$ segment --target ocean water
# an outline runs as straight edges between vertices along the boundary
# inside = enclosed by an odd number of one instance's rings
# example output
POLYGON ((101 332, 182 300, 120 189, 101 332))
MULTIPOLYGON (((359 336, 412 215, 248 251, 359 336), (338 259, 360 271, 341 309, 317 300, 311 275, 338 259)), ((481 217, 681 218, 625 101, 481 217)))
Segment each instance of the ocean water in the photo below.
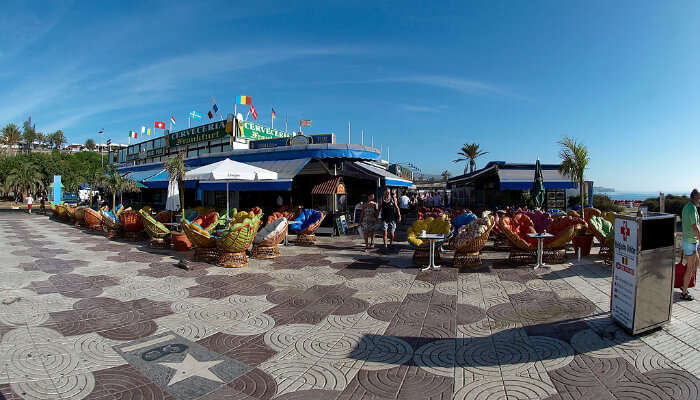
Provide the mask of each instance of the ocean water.
MULTIPOLYGON (((628 200, 633 201, 638 200, 642 201, 651 198, 656 198, 659 196, 659 192, 595 192, 595 194, 601 194, 606 195, 613 200, 628 200)), ((673 195, 677 196, 688 195, 688 193, 664 193, 667 195, 673 195)))

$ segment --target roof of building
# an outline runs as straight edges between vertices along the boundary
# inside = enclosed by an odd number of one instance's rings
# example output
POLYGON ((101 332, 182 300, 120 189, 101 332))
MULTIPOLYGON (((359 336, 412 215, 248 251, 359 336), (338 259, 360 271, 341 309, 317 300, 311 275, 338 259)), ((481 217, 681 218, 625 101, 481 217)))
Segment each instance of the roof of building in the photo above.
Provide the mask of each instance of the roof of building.
MULTIPOLYGON (((499 190, 527 190, 532 188, 534 178, 535 164, 516 163, 510 164, 503 161, 491 161, 483 168, 470 173, 457 176, 448 180, 448 186, 453 187, 457 185, 466 185, 486 176, 491 175, 496 175, 500 183, 499 190)), ((564 176, 559 172, 560 164, 541 164, 544 183, 546 189, 572 189, 577 187, 575 182, 564 176)))

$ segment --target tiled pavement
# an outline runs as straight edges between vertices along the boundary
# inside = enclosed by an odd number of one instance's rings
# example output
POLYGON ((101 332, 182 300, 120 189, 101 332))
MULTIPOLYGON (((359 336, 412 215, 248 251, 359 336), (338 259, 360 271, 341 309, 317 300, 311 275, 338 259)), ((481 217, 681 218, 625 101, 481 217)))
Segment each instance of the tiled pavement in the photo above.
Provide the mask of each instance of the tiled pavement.
POLYGON ((422 273, 411 265, 411 253, 405 246, 390 254, 360 252, 359 242, 324 240, 315 248, 283 247, 283 256, 273 261, 252 260, 246 269, 226 269, 194 262, 189 272, 173 266, 182 254, 169 251, 153 251, 140 244, 115 241, 43 217, 17 213, 0 213, 0 399, 250 399, 512 399, 695 399, 700 396, 699 301, 674 304, 674 320, 660 331, 637 338, 628 336, 609 320, 610 268, 592 259, 580 264, 566 263, 536 272, 526 268, 512 268, 501 261, 506 254, 486 252, 487 265, 477 271, 446 268, 439 272, 422 273))

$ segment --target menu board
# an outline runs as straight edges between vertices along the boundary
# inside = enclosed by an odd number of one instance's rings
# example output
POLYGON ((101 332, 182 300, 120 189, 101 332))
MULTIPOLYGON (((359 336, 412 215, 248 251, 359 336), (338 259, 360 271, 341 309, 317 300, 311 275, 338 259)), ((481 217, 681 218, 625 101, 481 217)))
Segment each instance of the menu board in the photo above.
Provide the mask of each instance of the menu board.
POLYGON ((611 307, 612 317, 622 325, 630 330, 634 329, 633 326, 636 298, 637 250, 637 242, 638 225, 636 221, 618 218, 615 218, 614 252, 614 263, 612 289, 612 302, 611 307))

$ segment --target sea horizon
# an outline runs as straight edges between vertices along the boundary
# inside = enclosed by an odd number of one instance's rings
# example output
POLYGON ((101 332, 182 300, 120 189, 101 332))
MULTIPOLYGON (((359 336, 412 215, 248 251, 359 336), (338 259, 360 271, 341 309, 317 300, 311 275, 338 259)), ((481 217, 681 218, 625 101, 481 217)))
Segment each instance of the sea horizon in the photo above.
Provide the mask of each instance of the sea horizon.
MULTIPOLYGON (((642 201, 651 198, 658 198, 660 191, 656 192, 646 191, 617 191, 613 192, 601 191, 595 191, 594 193, 608 196, 611 200, 629 200, 633 201, 640 200, 642 201)), ((665 195, 684 196, 688 196, 688 193, 676 192, 665 192, 664 191, 665 195)))

